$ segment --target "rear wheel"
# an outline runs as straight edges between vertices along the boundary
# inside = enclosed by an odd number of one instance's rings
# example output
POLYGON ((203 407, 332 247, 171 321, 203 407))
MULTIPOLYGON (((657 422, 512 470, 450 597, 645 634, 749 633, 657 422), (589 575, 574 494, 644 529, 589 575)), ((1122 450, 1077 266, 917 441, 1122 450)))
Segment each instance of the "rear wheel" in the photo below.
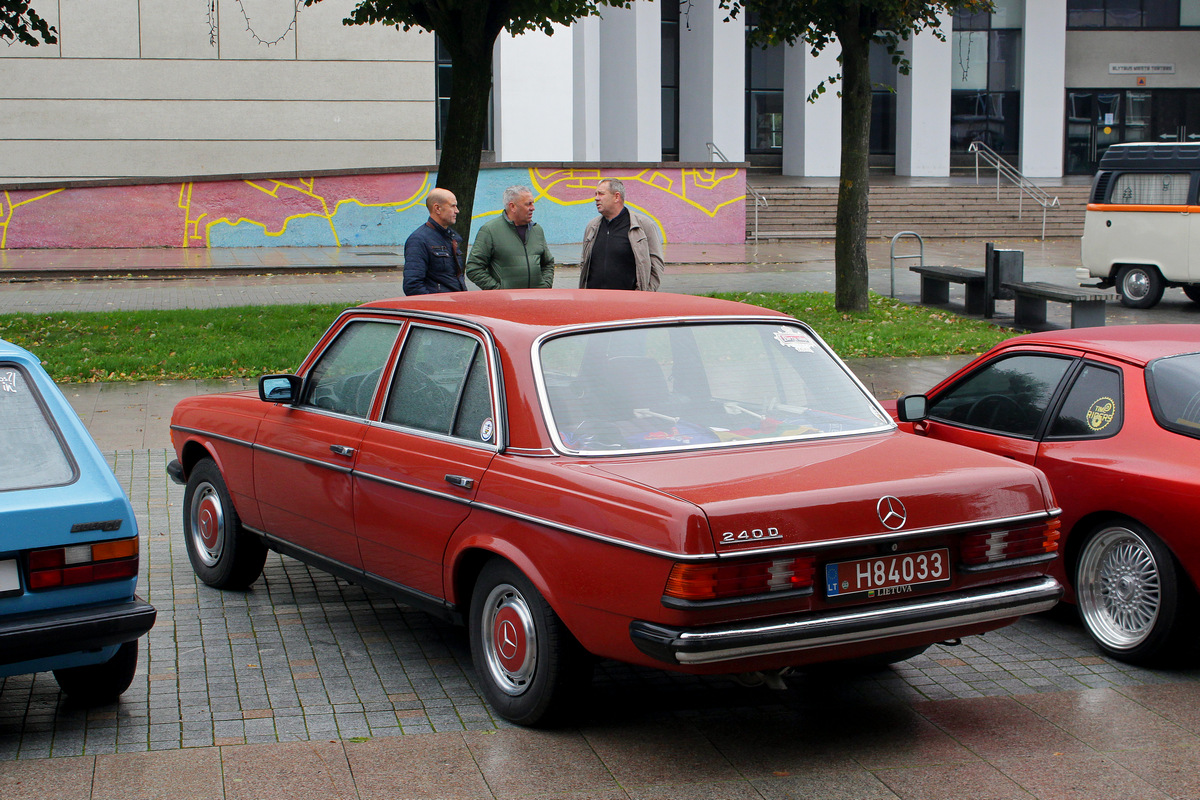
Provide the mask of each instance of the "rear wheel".
POLYGON ((261 540, 243 529, 220 471, 211 459, 203 459, 194 466, 189 477, 184 498, 184 534, 188 555, 195 572, 207 585, 222 589, 245 589, 261 575, 267 552, 261 540))
POLYGON ((1120 268, 1117 278, 1117 287, 1122 305, 1132 308, 1151 308, 1159 302, 1165 289, 1165 282, 1156 267, 1143 265, 1127 265, 1120 268))
POLYGON ((592 661, 536 588, 517 568, 507 561, 492 560, 481 571, 473 593, 470 615, 470 638, 473 661, 486 699, 500 716, 516 724, 531 726, 548 724, 561 716, 574 694, 591 682, 592 661))
POLYGON ((1139 664, 1160 664, 1171 661, 1182 652, 1187 632, 1188 609, 1194 604, 1194 594, 1189 581, 1166 546, 1145 527, 1131 521, 1116 521, 1096 529, 1082 547, 1075 574, 1077 601, 1084 625, 1103 651, 1119 660, 1139 664))
POLYGON ((136 669, 138 657, 138 642, 135 640, 122 644, 110 660, 99 664, 55 670, 53 674, 62 691, 74 702, 84 705, 98 705, 116 701, 131 684, 136 669))

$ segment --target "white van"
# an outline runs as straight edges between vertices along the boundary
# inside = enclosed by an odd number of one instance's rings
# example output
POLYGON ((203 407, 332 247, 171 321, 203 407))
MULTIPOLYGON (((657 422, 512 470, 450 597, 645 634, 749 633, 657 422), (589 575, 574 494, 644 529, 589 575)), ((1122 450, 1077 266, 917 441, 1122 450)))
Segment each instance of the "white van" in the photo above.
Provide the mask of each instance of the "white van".
POLYGON ((1180 286, 1190 300, 1200 303, 1200 206, 1197 195, 1200 185, 1200 144, 1120 144, 1111 146, 1101 158, 1088 203, 1082 240, 1082 262, 1088 277, 1101 279, 1095 285, 1101 288, 1116 286, 1125 307, 1149 308, 1157 304, 1167 286, 1180 286))

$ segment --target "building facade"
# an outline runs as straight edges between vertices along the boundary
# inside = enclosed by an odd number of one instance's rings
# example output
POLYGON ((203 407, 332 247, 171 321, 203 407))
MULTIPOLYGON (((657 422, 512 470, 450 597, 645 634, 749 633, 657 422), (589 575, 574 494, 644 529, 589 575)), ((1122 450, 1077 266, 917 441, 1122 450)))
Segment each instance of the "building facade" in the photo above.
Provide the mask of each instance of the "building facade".
MULTIPOLYGON (((347 171, 435 164, 452 71, 430 33, 341 24, 355 0, 327 0, 306 8, 292 0, 61 0, 33 5, 59 29, 58 45, 0 47, 0 183, 347 171)), ((875 168, 900 175, 939 177, 970 164, 969 145, 982 140, 1033 179, 1090 173, 1108 144, 1130 141, 1200 141, 1200 0, 997 0, 994 13, 943 18, 944 40, 926 31, 905 45, 911 73, 900 76, 882 51, 873 60, 875 92, 871 150, 875 168)), ((547 35, 502 36, 495 47, 491 150, 495 161, 514 163, 628 163, 746 161, 776 167, 786 175, 828 177, 839 172, 840 110, 835 90, 807 102, 814 86, 837 72, 836 47, 814 56, 804 45, 761 49, 747 46, 748 15, 730 21, 716 0, 638 0, 630 9, 610 9, 547 35)))

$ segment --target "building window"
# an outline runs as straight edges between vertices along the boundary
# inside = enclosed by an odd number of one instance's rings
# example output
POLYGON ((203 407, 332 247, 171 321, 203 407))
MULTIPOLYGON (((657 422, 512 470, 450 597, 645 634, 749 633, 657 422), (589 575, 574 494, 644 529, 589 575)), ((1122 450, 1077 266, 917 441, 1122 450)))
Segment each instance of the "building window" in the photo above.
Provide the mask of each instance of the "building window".
MULTIPOLYGON (((435 91, 437 99, 435 126, 435 147, 440 150, 443 144, 452 88, 452 62, 449 52, 437 36, 435 48, 435 91)), ((484 145, 485 150, 494 150, 493 125, 493 96, 489 92, 488 109, 488 119, 484 145)))
POLYGON ((1171 29, 1200 26, 1200 0, 1068 0, 1068 28, 1079 29, 1125 29, 1134 28, 1171 29))
POLYGON ((1015 156, 1018 150, 1020 127, 1020 89, 1021 83, 1023 6, 1019 0, 1000 0, 992 13, 959 13, 955 15, 952 43, 951 152, 966 153, 972 142, 979 141, 1001 154, 1015 156))
POLYGON ((671 0, 664 0, 659 4, 662 10, 661 19, 661 81, 662 151, 664 155, 679 156, 679 36, 680 8, 678 3, 671 0))
MULTIPOLYGON (((746 52, 746 99, 747 151, 755 153, 781 153, 783 146, 783 116, 784 46, 764 48, 747 44, 746 52)), ((747 34, 754 30, 757 23, 757 15, 749 12, 746 17, 747 34)))
POLYGON ((885 45, 873 42, 870 49, 870 76, 872 83, 872 110, 870 136, 870 155, 893 156, 896 150, 896 88, 898 81, 898 69, 885 45))

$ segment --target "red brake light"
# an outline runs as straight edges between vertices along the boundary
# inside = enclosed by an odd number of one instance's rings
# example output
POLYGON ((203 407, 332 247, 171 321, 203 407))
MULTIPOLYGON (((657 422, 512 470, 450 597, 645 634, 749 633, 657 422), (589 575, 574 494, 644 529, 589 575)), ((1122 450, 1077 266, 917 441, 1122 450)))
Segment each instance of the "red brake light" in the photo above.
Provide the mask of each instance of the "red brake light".
POLYGON ((677 563, 672 568, 664 593, 668 597, 688 601, 715 600, 774 593, 784 591, 809 589, 813 586, 814 558, 807 557, 697 564, 691 563, 677 563))
POLYGON ((1060 534, 1060 520, 1054 519, 1042 524, 1023 528, 975 533, 964 536, 960 554, 962 562, 969 565, 985 564, 1020 558, 1057 553, 1060 534))
POLYGON ((30 551, 28 555, 28 587, 32 590, 53 588, 135 577, 138 569, 138 541, 135 537, 89 544, 74 545, 30 551))

